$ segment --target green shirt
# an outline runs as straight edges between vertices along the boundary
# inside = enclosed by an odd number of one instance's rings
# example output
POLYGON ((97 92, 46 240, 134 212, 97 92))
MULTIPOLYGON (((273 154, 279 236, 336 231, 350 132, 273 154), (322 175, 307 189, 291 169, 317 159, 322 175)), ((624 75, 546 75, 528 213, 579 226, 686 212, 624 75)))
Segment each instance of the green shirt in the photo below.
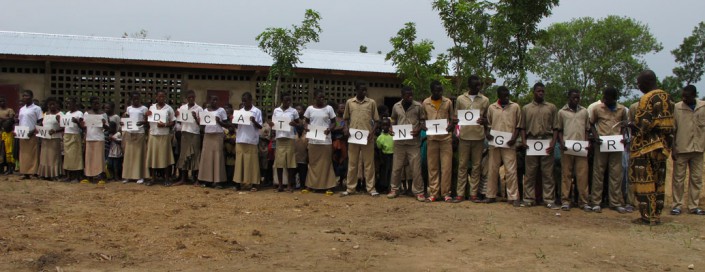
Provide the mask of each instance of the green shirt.
POLYGON ((381 133, 381 135, 377 137, 376 142, 377 147, 381 150, 383 154, 393 154, 393 148, 394 144, 393 141, 393 137, 387 133, 381 133))

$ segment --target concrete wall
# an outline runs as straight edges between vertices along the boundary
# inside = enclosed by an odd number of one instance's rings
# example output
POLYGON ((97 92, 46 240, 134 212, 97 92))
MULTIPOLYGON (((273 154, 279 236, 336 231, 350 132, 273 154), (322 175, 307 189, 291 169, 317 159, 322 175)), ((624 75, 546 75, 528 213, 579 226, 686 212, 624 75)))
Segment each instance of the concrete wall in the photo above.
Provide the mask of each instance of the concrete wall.
POLYGON ((50 89, 46 87, 45 78, 44 74, 33 74, 11 73, 0 73, 0 85, 20 85, 20 91, 25 90, 32 90, 36 99, 42 100, 50 95, 50 93, 44 91, 50 89))

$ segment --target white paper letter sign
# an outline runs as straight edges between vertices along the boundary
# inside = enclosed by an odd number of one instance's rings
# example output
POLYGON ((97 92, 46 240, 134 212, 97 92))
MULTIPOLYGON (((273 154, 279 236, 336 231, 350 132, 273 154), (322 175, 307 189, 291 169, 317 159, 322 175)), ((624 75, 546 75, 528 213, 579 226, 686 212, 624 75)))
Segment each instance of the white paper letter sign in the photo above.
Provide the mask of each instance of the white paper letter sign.
POLYGON ((480 125, 476 122, 480 117, 480 110, 458 110, 458 116, 459 120, 458 124, 462 126, 475 125, 480 125))
POLYGON ((609 136, 600 136, 601 141, 602 139, 602 143, 600 146, 600 152, 623 152, 624 150, 624 144, 620 141, 624 138, 623 137, 622 135, 613 135, 609 136))
POLYGON ((29 128, 25 126, 15 126, 14 133, 15 131, 15 137, 19 139, 29 139, 29 128))
POLYGON ((193 111, 187 110, 183 111, 179 111, 177 118, 178 121, 184 123, 195 123, 196 121, 193 116, 193 111))
POLYGON ((66 115, 62 114, 61 116, 60 114, 60 126, 66 128, 71 128, 75 127, 75 124, 72 120, 73 117, 70 115, 66 115))
POLYGON ((203 111, 201 114, 200 119, 200 125, 208 126, 217 124, 216 116, 216 112, 203 111))
POLYGON ((401 140, 409 140, 413 139, 413 135, 412 137, 411 132, 413 130, 413 126, 409 124, 405 125, 398 125, 392 126, 392 131, 394 132, 393 139, 394 141, 401 140))
POLYGON ((37 126, 35 127, 37 131, 36 133, 37 137, 45 139, 51 139, 52 137, 52 135, 50 133, 51 128, 46 128, 42 126, 37 126))
POLYGON ((168 114, 166 110, 160 110, 156 111, 152 111, 152 113, 148 118, 148 122, 159 123, 167 123, 168 118, 168 114))
POLYGON ((528 139, 527 142, 528 148, 527 152, 527 156, 546 156, 550 154, 547 154, 546 149, 550 147, 550 144, 551 140, 536 140, 528 139))
POLYGON ((444 119, 436 119, 434 120, 426 120, 427 135, 443 135, 448 134, 447 128, 448 126, 448 120, 444 119))
POLYGON ((276 116, 278 117, 273 117, 272 121, 274 124, 273 130, 284 131, 291 132, 292 130, 291 126, 290 125, 291 119, 287 117, 283 116, 276 116))
POLYGON ((509 148, 508 144, 507 143, 511 138, 512 137, 512 133, 493 130, 491 130, 490 133, 494 138, 488 143, 492 146, 503 148, 509 148))
POLYGON ((103 127, 103 126, 102 119, 103 121, 102 115, 90 114, 85 114, 84 117, 85 126, 88 127, 103 127))
POLYGON ((588 148, 587 150, 589 143, 586 141, 580 141, 566 140, 565 142, 565 146, 567 149, 564 154, 583 157, 587 157, 588 155, 588 148))
POLYGON ((367 145, 368 140, 367 140, 369 133, 369 131, 365 130, 360 130, 350 128, 352 129, 349 129, 350 136, 348 140, 349 143, 363 145, 367 145))
POLYGON ((250 117, 254 116, 253 115, 252 112, 244 110, 238 110, 233 112, 233 121, 231 121, 235 124, 244 125, 251 125, 250 117))
POLYGON ((134 132, 139 130, 139 128, 137 125, 138 120, 135 118, 121 118, 121 124, 122 122, 121 128, 122 126, 122 131, 129 132, 134 132))
POLYGON ((328 136, 324 133, 327 128, 322 126, 308 125, 308 131, 306 134, 306 138, 311 139, 318 140, 322 140, 320 141, 326 140, 326 136, 328 136))

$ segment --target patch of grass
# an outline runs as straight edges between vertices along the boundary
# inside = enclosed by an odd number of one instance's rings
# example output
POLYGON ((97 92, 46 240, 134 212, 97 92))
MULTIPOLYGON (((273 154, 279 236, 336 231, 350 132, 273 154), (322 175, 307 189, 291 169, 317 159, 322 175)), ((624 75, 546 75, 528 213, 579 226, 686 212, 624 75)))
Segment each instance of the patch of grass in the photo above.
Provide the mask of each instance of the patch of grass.
POLYGON ((536 258, 538 259, 545 260, 547 257, 545 253, 543 252, 541 248, 539 248, 539 252, 535 253, 536 258))

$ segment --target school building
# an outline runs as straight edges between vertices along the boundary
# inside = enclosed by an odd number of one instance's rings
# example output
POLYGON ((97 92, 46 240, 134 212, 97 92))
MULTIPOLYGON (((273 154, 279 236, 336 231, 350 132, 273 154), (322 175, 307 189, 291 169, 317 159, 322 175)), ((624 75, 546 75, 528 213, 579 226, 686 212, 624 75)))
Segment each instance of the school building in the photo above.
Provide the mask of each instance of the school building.
MULTIPOLYGON (((260 86, 266 81, 268 70, 272 63, 271 57, 254 46, 143 39, 101 37, 0 31, 0 94, 6 98, 9 106, 18 110, 20 91, 30 89, 40 101, 51 96, 62 100, 67 97, 77 97, 86 103, 89 96, 99 96, 104 102, 113 101, 123 110, 132 91, 142 92, 145 102, 153 98, 156 90, 167 90, 169 104, 176 105, 182 102, 180 95, 182 91, 193 90, 197 93, 196 101, 200 104, 205 102, 208 95, 217 95, 222 105, 226 101, 235 107, 239 104, 243 93, 249 91, 255 96, 257 106, 270 115, 273 105, 263 105, 265 93, 260 86)), ((310 104, 313 100, 313 89, 320 88, 324 89, 328 100, 339 103, 354 96, 354 82, 359 79, 369 82, 368 95, 380 104, 392 105, 399 100, 401 81, 396 75, 394 66, 383 59, 385 55, 317 50, 305 50, 301 58, 301 62, 294 71, 295 77, 286 79, 280 86, 280 90, 291 92, 294 103, 310 104)))

